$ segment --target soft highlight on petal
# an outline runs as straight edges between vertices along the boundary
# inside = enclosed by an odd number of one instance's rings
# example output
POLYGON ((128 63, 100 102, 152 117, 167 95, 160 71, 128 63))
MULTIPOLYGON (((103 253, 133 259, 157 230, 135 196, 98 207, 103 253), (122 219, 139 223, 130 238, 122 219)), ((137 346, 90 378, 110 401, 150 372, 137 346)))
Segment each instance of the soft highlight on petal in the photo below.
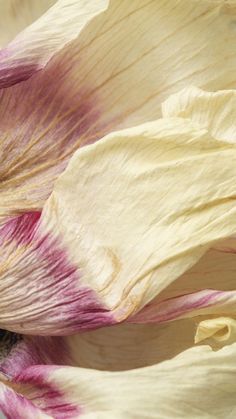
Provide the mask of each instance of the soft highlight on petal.
POLYGON ((169 97, 162 105, 162 112, 164 117, 179 117, 188 118, 199 124, 200 127, 208 130, 214 137, 225 141, 236 142, 236 129, 235 125, 236 113, 236 92, 233 90, 224 90, 213 93, 201 90, 201 89, 193 87, 189 87, 169 97))
MULTIPOLYGON (((40 366, 28 368, 16 377, 13 383, 6 383, 11 386, 30 403, 43 412, 61 419, 60 413, 68 412, 66 417, 103 418, 116 418, 133 417, 153 419, 158 417, 165 418, 190 418, 197 419, 203 415, 207 418, 216 417, 222 419, 234 417, 236 412, 235 403, 236 390, 235 375, 236 344, 235 343, 215 352, 207 346, 195 347, 183 352, 174 358, 159 364, 144 368, 118 372, 98 371, 89 369, 47 366, 40 366)), ((17 414, 18 412, 18 403, 14 403, 17 414)))
POLYGON ((164 119, 111 134, 94 144, 83 148, 76 152, 65 171, 58 179, 53 192, 42 213, 29 213, 9 220, 2 228, 2 260, 0 318, 0 327, 20 333, 62 335, 121 322, 141 309, 182 274, 195 264, 212 244, 235 233, 235 204, 236 188, 234 180, 236 173, 236 144, 213 139, 207 132, 196 127, 191 121, 182 119, 164 119))
MULTIPOLYGON (((108 4, 108 0, 85 1, 83 0, 58 0, 56 3, 52 1, 48 5, 56 4, 22 32, 8 45, 0 51, 0 88, 4 88, 19 82, 26 80, 36 72, 42 69, 56 53, 57 53, 67 44, 77 37, 90 20, 91 20, 98 14, 105 10, 108 4)), ((37 2, 36 9, 41 4, 41 0, 37 2)), ((29 4, 24 7, 28 10, 29 4)), ((4 9, 8 6, 6 3, 4 9)), ((43 10, 43 3, 41 7, 43 10)), ((32 7, 34 11, 34 5, 32 7)))

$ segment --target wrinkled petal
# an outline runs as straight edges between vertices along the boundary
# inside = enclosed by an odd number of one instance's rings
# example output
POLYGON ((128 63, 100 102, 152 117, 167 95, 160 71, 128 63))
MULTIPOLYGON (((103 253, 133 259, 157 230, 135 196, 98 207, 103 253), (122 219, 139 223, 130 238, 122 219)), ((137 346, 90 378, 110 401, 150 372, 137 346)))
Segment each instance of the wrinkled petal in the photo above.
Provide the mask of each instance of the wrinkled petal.
POLYGON ((27 367, 34 365, 43 364, 72 365, 76 365, 72 358, 72 350, 70 350, 69 344, 60 337, 40 337, 24 336, 5 331, 1 331, 0 350, 0 372, 11 378, 14 377, 27 367))
MULTIPOLYGON (((43 14, 40 18, 18 35, 12 42, 0 51, 0 88, 7 87, 24 80, 26 80, 46 65, 52 57, 71 41, 76 38, 91 19, 102 11, 107 8, 108 0, 85 1, 83 0, 72 0, 46 1, 47 7, 57 3, 45 13, 44 6, 45 1, 25 1, 18 3, 18 7, 16 7, 16 0, 10 1, 3 0, 3 10, 1 9, 1 16, 3 20, 7 17, 11 25, 9 29, 13 27, 12 34, 16 34, 17 29, 23 29, 26 25, 21 23, 22 15, 26 14, 30 14, 31 8, 33 16, 37 17, 43 14), (12 14, 14 12, 14 5, 16 9, 15 13, 19 16, 12 22, 12 14), (35 11, 38 9, 42 12, 40 14, 35 11), (22 13, 22 2, 24 8, 22 13), (14 25, 16 19, 16 27, 14 25)), ((31 16, 31 21, 35 20, 31 16)), ((5 24, 9 23, 6 19, 5 24)), ((4 25, 2 29, 4 32, 4 25)))
POLYGON ((162 112, 164 117, 179 117, 188 118, 199 124, 203 128, 207 129, 214 137, 224 141, 235 142, 236 140, 236 128, 235 124, 236 114, 236 92, 233 90, 226 90, 213 93, 204 91, 198 88, 193 87, 189 87, 169 97, 162 105, 162 112))
POLYGON ((0 91, 1 149, 0 176, 1 180, 0 221, 10 214, 17 214, 32 210, 40 210, 52 190, 55 178, 63 171, 72 153, 82 145, 94 142, 109 132, 155 119, 161 115, 161 101, 184 86, 191 84, 213 90, 235 86, 235 54, 236 40, 234 28, 234 8, 232 3, 226 5, 224 1, 166 0, 159 1, 137 0, 128 3, 124 0, 104 1, 60 0, 38 20, 24 31, 1 53, 0 68, 1 79, 4 86, 31 77, 24 82, 0 91), (19 61, 14 54, 19 55, 19 61))
POLYGON ((224 345, 234 343, 236 340, 236 320, 228 317, 220 317, 216 318, 204 320, 199 323, 195 337, 195 342, 197 343, 210 338, 214 341, 215 344, 219 344, 224 345))
MULTIPOLYGON (((144 368, 120 372, 110 372, 68 367, 38 366, 29 368, 24 371, 14 380, 14 384, 9 383, 17 393, 44 413, 60 418, 67 412, 66 417, 105 418, 158 418, 184 418, 199 419, 199 417, 212 418, 234 418, 236 411, 235 405, 236 389, 235 375, 236 371, 236 343, 215 352, 206 346, 192 348, 163 363, 144 368)), ((16 411, 19 411, 18 403, 11 393, 7 404, 3 394, 0 399, 0 404, 3 410, 7 415, 9 407, 9 400, 13 401, 16 411)))
POLYGON ((114 133, 94 144, 83 148, 76 152, 65 171, 58 179, 53 192, 42 213, 28 213, 10 220, 2 227, 1 234, 2 273, 1 282, 0 324, 2 328, 23 333, 60 335, 119 322, 138 311, 188 269, 192 267, 213 243, 235 232, 235 205, 236 145, 213 139, 205 130, 199 130, 190 120, 176 119, 163 119, 134 128, 114 133))
POLYGON ((192 268, 188 270, 167 287, 154 299, 138 313, 129 319, 130 322, 139 323, 160 323, 176 319, 187 318, 199 316, 220 315, 228 315, 236 317, 236 288, 235 284, 236 266, 236 240, 232 237, 216 244, 210 249, 205 254, 192 268))
POLYGON ((37 19, 49 9, 57 0, 39 0, 41 1, 33 0, 0 0, 0 47, 4 47, 6 45, 21 31, 28 26, 37 19))

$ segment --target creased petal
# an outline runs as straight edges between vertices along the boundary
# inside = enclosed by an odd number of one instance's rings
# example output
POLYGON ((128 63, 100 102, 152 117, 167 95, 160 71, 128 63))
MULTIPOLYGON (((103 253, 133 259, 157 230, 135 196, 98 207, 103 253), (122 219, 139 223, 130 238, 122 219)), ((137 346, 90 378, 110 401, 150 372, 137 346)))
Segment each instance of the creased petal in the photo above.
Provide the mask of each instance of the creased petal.
POLYGON ((0 352, 0 372, 10 378, 14 377, 20 373, 20 372, 28 367, 35 365, 42 364, 73 365, 78 365, 73 362, 72 356, 72 352, 67 342, 60 337, 41 337, 25 336, 5 331, 1 331, 0 352))
POLYGON ((41 1, 33 0, 0 0, 0 47, 4 47, 6 45, 21 31, 37 19, 43 14, 54 4, 56 0, 39 0, 41 1))
POLYGON ((235 124, 236 114, 236 92, 233 90, 224 90, 213 93, 204 91, 194 87, 189 87, 169 97, 162 105, 162 112, 164 117, 179 117, 188 118, 199 124, 200 127, 206 129, 216 138, 231 142, 236 142, 236 128, 235 124))
MULTIPOLYGON (((144 418, 187 418, 198 419, 202 417, 209 418, 216 417, 222 419, 234 417, 236 412, 235 404, 236 388, 235 380, 236 366, 236 343, 215 352, 206 346, 191 348, 172 359, 159 364, 144 368, 120 372, 110 372, 68 367, 38 366, 29 368, 22 372, 15 380, 14 388, 19 394, 23 394, 25 398, 46 413, 51 413, 53 417, 61 417, 55 408, 60 409, 62 405, 68 409, 67 417, 104 418, 127 418, 131 417, 144 418), (49 405, 48 395, 50 391, 51 396, 49 405)), ((18 407, 15 402, 16 410, 18 407)))
MULTIPOLYGON (((83 0, 58 0, 56 4, 31 25, 22 32, 8 45, 0 51, 0 88, 7 87, 24 80, 26 80, 36 72, 42 69, 56 53, 60 51, 64 46, 77 37, 90 20, 95 16, 107 8, 108 0, 85 1, 83 0)), ((46 1, 24 1, 25 12, 29 14, 32 8, 33 14, 37 16, 35 9, 44 9, 43 5, 46 1)), ((17 22, 17 27, 13 26, 13 34, 16 34, 16 28, 23 29, 21 22, 23 13, 21 8, 22 3, 21 1, 16 14, 22 16, 15 19, 17 22)), ((11 15, 11 9, 17 1, 9 2, 14 4, 7 5, 8 1, 2 0, 5 4, 2 15, 3 21, 6 14, 11 15)), ((52 5, 55 1, 47 1, 48 6, 52 5)))
POLYGON ((195 338, 195 342, 197 343, 210 338, 216 343, 214 344, 218 344, 224 345, 234 343, 236 340, 236 320, 228 317, 220 317, 218 318, 208 319, 200 322, 198 326, 195 338))
POLYGON ((130 322, 141 323, 160 323, 181 318, 212 315, 229 315, 236 318, 236 288, 235 284, 236 264, 236 240, 232 237, 216 244, 210 249, 206 253, 193 267, 178 278, 158 295, 155 299, 132 318, 130 318, 130 322))
POLYGON ((0 91, 1 149, 1 163, 0 174, 2 188, 0 198, 0 219, 9 214, 41 209, 52 189, 54 180, 65 167, 69 158, 78 147, 95 141, 114 130, 131 126, 155 119, 161 115, 161 101, 187 84, 192 84, 214 90, 234 86, 235 74, 235 51, 236 42, 233 20, 235 9, 232 4, 226 5, 224 1, 181 1, 164 0, 160 1, 140 0, 129 2, 123 0, 109 1, 60 1, 18 37, 8 48, 17 46, 16 54, 23 54, 19 62, 2 51, 2 70, 9 84, 30 76, 26 81, 0 91), (9 61, 12 74, 6 75, 4 65, 9 61), (39 61, 44 70, 35 72, 39 61), (19 69, 23 61, 26 68, 19 69), (28 56, 23 55, 28 51, 28 56))
POLYGON ((216 140, 208 135, 206 131, 198 130, 190 120, 176 119, 164 119, 112 134, 92 145, 82 148, 76 152, 65 171, 59 178, 42 214, 30 213, 11 219, 2 228, 2 271, 0 313, 0 327, 21 333, 42 334, 64 334, 119 322, 138 311, 194 264, 218 240, 231 235, 235 230, 235 206, 236 144, 216 140))

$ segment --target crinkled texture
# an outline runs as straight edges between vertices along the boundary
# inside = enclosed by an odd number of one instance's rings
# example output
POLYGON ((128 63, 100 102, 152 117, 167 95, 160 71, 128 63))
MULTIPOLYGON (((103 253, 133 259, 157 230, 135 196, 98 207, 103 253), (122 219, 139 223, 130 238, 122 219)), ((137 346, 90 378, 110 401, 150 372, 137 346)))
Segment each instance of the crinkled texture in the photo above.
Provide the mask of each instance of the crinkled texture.
MULTIPOLYGON (((138 311, 199 260, 204 253, 217 241, 235 233, 235 203, 236 145, 228 142, 215 140, 204 130, 199 129, 190 120, 168 118, 111 134, 98 142, 76 152, 65 171, 58 179, 53 192, 46 204, 42 214, 33 212, 11 219, 2 227, 1 234, 2 275, 1 280, 0 326, 16 332, 45 335, 63 335, 120 322, 138 311)), ((212 299, 207 299, 207 305, 213 304, 212 299)), ((162 320, 171 320, 164 316, 162 320)))
POLYGON ((13 384, 6 381, 5 385, 12 386, 15 392, 14 396, 11 390, 4 389, 0 396, 0 405, 5 415, 11 410, 13 404, 15 413, 23 412, 22 407, 23 403, 26 412, 32 402, 32 408, 39 409, 43 413, 57 419, 65 417, 72 418, 139 418, 184 418, 199 419, 199 417, 210 418, 234 418, 236 412, 235 403, 236 390, 235 377, 236 343, 215 352, 206 346, 192 348, 167 361, 149 367, 127 371, 117 372, 98 371, 90 369, 48 366, 39 366, 28 368, 16 377, 13 384))
MULTIPOLYGON (((56 1, 48 1, 48 6, 56 4, 17 36, 13 41, 0 51, 0 88, 4 88, 19 82, 26 80, 36 72, 42 69, 48 63, 51 58, 70 42, 77 37, 90 20, 91 20, 98 14, 105 10, 108 4, 108 0, 85 1, 83 0, 60 0, 56 1)), ((20 24, 20 18, 17 19, 16 28, 12 20, 12 12, 8 10, 7 4, 5 4, 2 13, 3 19, 9 15, 10 24, 13 28, 12 32, 15 33, 18 26, 24 26, 20 24)), ((40 9, 44 10, 44 1, 33 4, 25 4, 25 14, 29 13, 30 8, 32 8, 32 15, 36 14, 36 10, 40 9)), ((18 4, 16 15, 22 14, 22 4, 18 4)), ((17 7, 14 0, 12 7, 17 7)), ((32 3, 32 0, 27 2, 32 3)))
POLYGON ((0 52, 0 81, 3 87, 18 83, 14 86, 0 90, 1 170, 0 223, 9 215, 41 209, 52 190, 55 179, 64 169, 73 152, 82 145, 96 141, 109 132, 149 121, 161 116, 161 102, 184 86, 191 84, 213 90, 235 86, 235 53, 236 41, 234 29, 235 4, 221 1, 169 0, 154 1, 146 0, 136 0, 129 2, 122 0, 88 0, 60 0, 0 52))
POLYGON ((164 117, 179 117, 188 118, 199 124, 200 127, 207 129, 216 139, 232 142, 236 142, 236 129, 235 125, 236 111, 236 94, 235 90, 224 90, 213 93, 205 91, 195 87, 189 87, 169 97, 162 105, 162 112, 164 117))

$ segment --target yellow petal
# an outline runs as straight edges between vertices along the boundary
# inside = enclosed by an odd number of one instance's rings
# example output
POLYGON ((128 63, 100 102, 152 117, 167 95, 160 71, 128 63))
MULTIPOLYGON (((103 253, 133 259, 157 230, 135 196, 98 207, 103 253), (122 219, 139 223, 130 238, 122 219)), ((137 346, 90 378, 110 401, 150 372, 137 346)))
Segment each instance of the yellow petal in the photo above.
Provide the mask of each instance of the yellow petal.
POLYGON ((46 12, 57 0, 39 0, 41 1, 33 0, 0 0, 0 47, 4 47, 8 43, 21 31, 28 26, 46 12))
POLYGON ((216 138, 231 142, 236 142, 236 129, 235 125, 236 111, 236 92, 233 90, 224 90, 213 93, 204 91, 194 87, 189 87, 171 96, 162 104, 162 112, 164 117, 179 117, 188 118, 199 124, 200 127, 206 129, 216 138))
POLYGON ((59 178, 42 214, 30 213, 11 219, 3 225, 1 232, 2 245, 0 327, 20 333, 62 335, 119 322, 136 313, 182 274, 194 265, 213 243, 235 233, 235 204, 236 144, 215 140, 205 130, 201 130, 188 120, 169 118, 113 133, 96 143, 78 150, 74 155, 64 173, 59 178))
MULTIPOLYGON (((235 87, 235 68, 236 64, 235 51, 236 44, 234 20, 236 11, 233 3, 227 4, 223 1, 167 0, 154 1, 146 0, 136 0, 129 2, 125 0, 111 0, 106 11, 98 16, 86 27, 77 40, 69 45, 58 58, 63 65, 68 77, 67 83, 76 86, 90 86, 92 90, 92 96, 96 93, 96 98, 101 104, 103 112, 100 119, 104 123, 110 122, 112 128, 132 126, 157 118, 160 114, 160 103, 171 94, 190 84, 213 90, 235 87)), ((95 3, 91 0, 88 4, 95 3)))
POLYGON ((209 338, 212 338, 216 343, 224 345, 226 344, 230 344, 236 341, 236 320, 228 317, 217 317, 219 318, 208 319, 201 321, 198 326, 195 338, 195 342, 197 343, 209 338))
POLYGON ((31 409, 39 409, 44 414, 55 417, 60 413, 70 417, 99 418, 159 418, 185 418, 198 419, 202 417, 208 419, 215 417, 221 419, 234 418, 236 411, 235 405, 236 389, 235 377, 236 369, 236 343, 215 352, 206 346, 192 348, 180 354, 174 358, 153 366, 128 371, 116 372, 100 371, 72 367, 38 366, 29 368, 19 374, 14 383, 4 382, 19 394, 16 398, 9 390, 9 394, 1 393, 0 405, 4 413, 8 413, 13 405, 17 414, 23 407, 26 412, 32 402, 31 409), (19 395, 23 396, 22 404, 19 401, 19 395))
POLYGON ((76 153, 71 160, 68 167, 58 180, 53 193, 44 210, 42 224, 52 234, 56 234, 58 238, 66 247, 71 258, 80 270, 83 283, 93 288, 119 319, 124 318, 148 302, 197 261, 212 243, 231 234, 235 229, 235 157, 235 145, 214 140, 203 131, 197 130, 190 121, 178 119, 161 120, 131 129, 108 135, 105 139, 76 153))
MULTIPOLYGON (((7 87, 24 80, 28 79, 38 71, 45 67, 51 58, 70 42, 77 37, 87 24, 98 14, 105 10, 108 4, 108 0, 100 0, 85 2, 82 0, 60 0, 55 3, 55 1, 48 2, 48 6, 54 3, 56 4, 43 14, 43 6, 36 6, 42 11, 43 15, 18 35, 13 41, 0 51, 0 87, 7 87)), ((5 4, 3 11, 3 19, 5 14, 11 15, 11 12, 6 12, 7 4, 5 4)), ((29 0, 24 8, 28 10, 29 4, 29 0)), ((23 14, 20 10, 16 14, 23 14)))

